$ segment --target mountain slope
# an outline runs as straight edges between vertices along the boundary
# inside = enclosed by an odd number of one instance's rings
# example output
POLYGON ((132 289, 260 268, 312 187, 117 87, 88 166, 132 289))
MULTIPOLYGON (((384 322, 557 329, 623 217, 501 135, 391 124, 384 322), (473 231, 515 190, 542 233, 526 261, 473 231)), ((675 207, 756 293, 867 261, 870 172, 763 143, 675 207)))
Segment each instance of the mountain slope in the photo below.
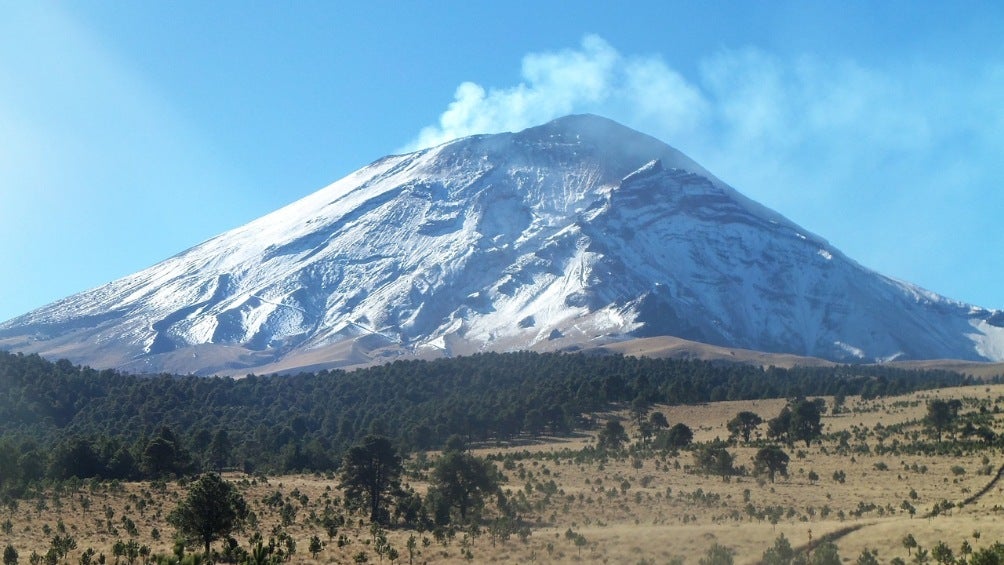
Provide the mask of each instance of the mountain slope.
POLYGON ((656 335, 671 335, 718 345, 851 361, 902 358, 1002 359, 1004 340, 994 312, 958 303, 869 271, 779 215, 747 199, 682 154, 655 139, 596 116, 571 116, 517 133, 475 136, 411 154, 385 157, 299 201, 133 275, 55 303, 0 325, 0 346, 136 371, 239 372, 265 367, 352 365, 407 355, 463 354, 481 350, 560 349, 656 335))

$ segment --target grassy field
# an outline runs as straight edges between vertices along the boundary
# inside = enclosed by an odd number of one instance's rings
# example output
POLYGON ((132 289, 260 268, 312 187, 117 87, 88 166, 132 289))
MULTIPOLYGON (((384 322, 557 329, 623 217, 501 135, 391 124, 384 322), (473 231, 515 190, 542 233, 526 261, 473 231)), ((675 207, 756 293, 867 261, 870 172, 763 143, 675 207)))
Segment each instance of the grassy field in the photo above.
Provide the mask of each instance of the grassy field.
MULTIPOLYGON (((911 534, 926 551, 942 541, 960 557, 964 543, 978 550, 1004 538, 1003 495, 997 485, 969 505, 958 506, 989 484, 1004 461, 998 446, 967 450, 947 437, 938 454, 917 451, 936 447, 921 424, 930 398, 960 399, 963 413, 983 413, 996 431, 1003 431, 1004 386, 978 386, 867 400, 848 398, 841 413, 823 416, 825 438, 805 448, 804 443, 783 447, 790 457, 789 474, 773 483, 751 474, 756 446, 733 444, 728 449, 748 473, 725 480, 696 472, 692 452, 665 453, 648 449, 629 450, 618 456, 596 457, 589 447, 595 444, 593 433, 515 446, 479 446, 474 453, 494 459, 507 480, 503 487, 520 504, 533 532, 527 539, 492 540, 486 532, 476 535, 460 531, 451 539, 399 528, 376 533, 354 513, 331 539, 318 520, 328 509, 345 515, 335 478, 316 475, 255 477, 229 473, 258 519, 238 540, 244 546, 253 530, 266 538, 282 530, 297 544, 291 562, 351 563, 364 557, 370 562, 388 560, 375 551, 374 535, 383 534, 399 554, 398 563, 409 563, 408 538, 415 535, 415 563, 640 563, 697 562, 714 543, 730 548, 737 563, 756 563, 782 533, 796 549, 831 534, 845 562, 854 562, 865 548, 877 550, 879 562, 912 561, 917 550, 904 547, 902 540, 911 534), (315 559, 307 549, 312 535, 326 543, 315 559)), ((78 564, 88 547, 115 563, 113 544, 132 540, 156 554, 171 554, 174 532, 165 518, 187 491, 181 483, 96 483, 82 482, 0 510, 0 520, 6 520, 0 542, 15 546, 24 564, 33 552, 44 556, 55 536, 73 538, 75 546, 62 561, 78 564)), ((685 406, 654 406, 672 424, 683 422, 694 430, 696 443, 729 438, 725 423, 740 411, 750 410, 770 420, 786 405, 784 399, 685 406)), ((427 467, 413 457, 405 481, 424 493, 427 467)), ((598 414, 598 419, 623 418, 633 443, 638 441, 627 413, 598 414)))

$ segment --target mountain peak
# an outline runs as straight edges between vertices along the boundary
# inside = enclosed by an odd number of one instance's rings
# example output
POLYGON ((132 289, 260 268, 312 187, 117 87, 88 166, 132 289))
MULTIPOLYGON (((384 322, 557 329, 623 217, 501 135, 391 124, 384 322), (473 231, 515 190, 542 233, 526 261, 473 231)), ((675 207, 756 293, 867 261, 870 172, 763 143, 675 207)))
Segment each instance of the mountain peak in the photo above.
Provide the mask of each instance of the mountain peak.
POLYGON ((895 358, 1004 358, 1004 329, 987 322, 987 311, 949 301, 866 270, 796 224, 742 196, 682 153, 656 139, 599 116, 575 114, 515 133, 475 136, 414 153, 382 158, 309 196, 135 274, 0 324, 0 347, 63 356, 80 363, 143 372, 235 373, 363 364, 393 359, 523 349, 564 350, 645 336, 668 335, 724 346, 855 361, 895 358))
POLYGON ((528 128, 521 133, 541 132, 542 134, 555 133, 561 133, 567 135, 577 135, 584 138, 597 139, 607 142, 624 137, 631 137, 644 135, 613 120, 593 114, 575 114, 563 116, 541 125, 528 128))

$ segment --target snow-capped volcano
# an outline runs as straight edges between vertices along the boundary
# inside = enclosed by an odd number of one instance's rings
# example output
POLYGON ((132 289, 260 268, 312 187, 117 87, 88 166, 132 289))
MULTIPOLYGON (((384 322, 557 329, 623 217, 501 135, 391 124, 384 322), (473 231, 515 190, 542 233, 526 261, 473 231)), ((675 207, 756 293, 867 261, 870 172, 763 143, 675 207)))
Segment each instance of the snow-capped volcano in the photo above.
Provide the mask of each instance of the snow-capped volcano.
POLYGON ((1004 359, 1004 333, 997 313, 956 302, 865 269, 816 236, 746 198, 667 144, 605 119, 589 115, 567 117, 520 132, 469 137, 410 154, 385 157, 296 202, 130 276, 59 301, 0 325, 0 347, 70 358, 76 362, 141 371, 240 373, 258 368, 334 365, 412 354, 462 354, 481 350, 554 349, 657 335, 670 335, 718 345, 852 361, 910 358, 1004 359))

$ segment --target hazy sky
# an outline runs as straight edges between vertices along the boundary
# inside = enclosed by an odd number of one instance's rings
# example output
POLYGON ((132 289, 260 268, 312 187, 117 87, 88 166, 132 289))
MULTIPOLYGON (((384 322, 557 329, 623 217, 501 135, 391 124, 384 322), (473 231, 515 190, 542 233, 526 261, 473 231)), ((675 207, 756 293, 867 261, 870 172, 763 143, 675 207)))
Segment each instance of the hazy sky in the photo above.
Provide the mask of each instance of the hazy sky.
POLYGON ((136 271, 312 192, 383 155, 468 134, 521 129, 568 113, 595 112, 660 138, 686 153, 745 194, 782 213, 870 268, 959 300, 1004 309, 1004 86, 1004 3, 992 2, 631 2, 329 2, 174 1, 170 2, 0 2, 0 240, 4 266, 0 280, 0 321, 136 271))

